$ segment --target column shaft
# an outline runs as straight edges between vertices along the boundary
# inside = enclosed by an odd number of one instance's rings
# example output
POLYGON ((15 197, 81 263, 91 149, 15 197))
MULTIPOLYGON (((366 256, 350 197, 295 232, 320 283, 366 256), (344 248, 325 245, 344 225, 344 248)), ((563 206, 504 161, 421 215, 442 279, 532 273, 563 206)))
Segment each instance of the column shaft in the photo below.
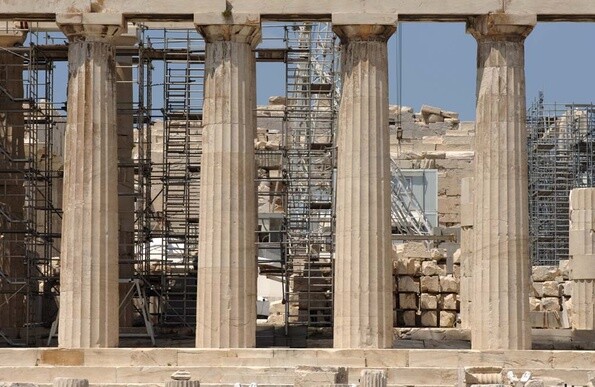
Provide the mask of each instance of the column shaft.
POLYGON ((586 330, 595 330, 595 232, 595 188, 581 188, 570 191, 570 229, 569 234, 570 276, 573 281, 572 288, 572 309, 571 320, 573 329, 586 330))
POLYGON ((65 145, 63 217, 62 232, 60 312, 59 325, 59 346, 67 348, 112 347, 118 344, 118 191, 115 68, 115 49, 104 34, 113 30, 107 27, 85 31, 85 26, 77 25, 61 26, 70 39, 68 58, 69 62, 68 109, 65 145))
POLYGON ((206 39, 205 90, 203 120, 200 213, 196 343, 196 347, 207 348, 254 347, 256 327, 256 296, 257 264, 255 244, 255 234, 257 223, 257 210, 255 176, 256 170, 254 153, 256 93, 255 82, 255 59, 251 47, 259 35, 259 27, 235 25, 197 26, 206 39))
POLYGON ((334 26, 335 30, 342 39, 342 96, 339 114, 338 131, 336 253, 334 299, 334 348, 392 348, 392 299, 393 283, 391 271, 390 176, 388 109, 388 83, 387 40, 396 28, 392 26, 334 26))
POLYGON ((470 329, 472 325, 472 319, 473 315, 472 310, 473 300, 475 293, 473 279, 473 274, 478 271, 472 267, 476 262, 474 255, 474 239, 473 220, 474 216, 473 205, 473 178, 462 178, 461 187, 461 239, 460 243, 461 255, 460 268, 461 266, 460 293, 460 305, 461 327, 464 329, 470 329))
POLYGON ((502 20, 491 15, 474 19, 467 28, 478 40, 478 61, 476 135, 474 226, 476 268, 478 272, 473 274, 477 285, 472 328, 472 345, 474 349, 531 349, 531 339, 528 298, 530 267, 528 245, 528 187, 525 112, 524 38, 531 30, 535 20, 502 20))

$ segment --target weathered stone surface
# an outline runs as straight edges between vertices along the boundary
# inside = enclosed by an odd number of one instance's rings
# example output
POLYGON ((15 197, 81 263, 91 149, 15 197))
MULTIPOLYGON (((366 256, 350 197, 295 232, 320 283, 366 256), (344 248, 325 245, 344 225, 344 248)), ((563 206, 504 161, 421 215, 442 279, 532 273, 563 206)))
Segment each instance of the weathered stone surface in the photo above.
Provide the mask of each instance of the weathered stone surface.
POLYGON ((409 242, 404 244, 403 251, 403 257, 423 258, 427 259, 431 258, 430 252, 423 243, 419 242, 409 242))
POLYGON ((560 260, 559 263, 559 267, 558 265, 561 274, 564 280, 568 280, 570 277, 569 278, 570 273, 570 269, 569 260, 560 260))
POLYGON ((461 262, 461 257, 462 253, 460 248, 453 253, 453 263, 456 264, 460 264, 461 262))
POLYGON ((533 281, 538 282, 551 281, 555 281, 557 277, 561 275, 562 273, 558 267, 552 266, 533 266, 532 273, 532 277, 533 281))
POLYGON ((366 369, 361 371, 360 378, 360 387, 386 387, 388 380, 386 372, 387 371, 381 370, 366 369))
POLYGON ((420 299, 420 305, 422 310, 434 310, 438 308, 437 296, 424 293, 422 293, 420 299))
POLYGON ((204 119, 201 177, 200 217, 197 304, 196 347, 203 348, 255 347, 256 329, 256 290, 257 264, 255 258, 255 233, 257 226, 257 202, 254 182, 256 170, 254 152, 254 140, 256 133, 254 114, 256 105, 255 78, 255 58, 251 48, 259 41, 260 27, 256 24, 244 25, 224 25, 196 26, 206 41, 204 119))
POLYGON ((397 259, 394 264, 397 276, 398 275, 419 276, 421 272, 421 263, 419 259, 402 257, 397 259))
POLYGON ((441 295, 439 305, 440 303, 440 308, 446 310, 457 310, 457 296, 454 294, 447 294, 445 295, 441 295))
POLYGON ((538 297, 540 298, 544 296, 543 282, 532 282, 531 287, 531 293, 534 297, 538 297))
POLYGON ((456 322, 456 312, 450 311, 440 311, 440 327, 454 327, 456 322))
POLYGON ((438 312, 436 311, 422 311, 421 318, 421 322, 422 326, 427 327, 433 327, 438 326, 438 312))
POLYGON ((529 299, 530 307, 530 311, 540 311, 541 309, 541 300, 535 297, 530 297, 529 299))
POLYGON ((572 312, 571 319, 573 329, 595 330, 595 235, 593 231, 595 227, 595 188, 572 189, 570 196, 570 236, 569 240, 570 266, 570 277, 573 281, 572 288, 572 312))
POLYGON ((416 326, 416 312, 411 310, 409 310, 403 312, 403 317, 404 325, 408 327, 412 327, 416 326))
POLYGON ((560 311, 561 309, 560 302, 559 298, 553 297, 545 297, 541 299, 541 302, 542 310, 547 311, 560 311))
POLYGON ((502 17, 491 14, 470 19, 466 30, 476 38, 478 45, 477 105, 474 207, 475 256, 478 263, 476 267, 478 285, 475 289, 474 312, 478 314, 472 325, 472 348, 481 350, 531 349, 531 328, 529 322, 529 239, 526 113, 524 62, 524 38, 529 34, 536 22, 536 18, 529 15, 521 17, 509 16, 502 17))
POLYGON ((474 235, 473 225, 474 219, 473 206, 473 178, 463 178, 461 181, 461 243, 460 241, 461 256, 460 269, 461 267, 460 286, 460 292, 461 304, 460 311, 461 327, 464 329, 470 329, 474 315, 471 311, 473 299, 476 295, 474 289, 474 279, 473 274, 477 275, 477 269, 474 268, 477 262, 474 256, 474 235))
POLYGON ((118 261, 118 179, 117 150, 115 48, 110 40, 121 31, 122 25, 89 26, 69 23, 59 25, 70 40, 68 56, 69 60, 68 111, 65 143, 64 178, 64 210, 62 228, 60 278, 60 304, 58 342, 62 348, 116 347, 118 343, 118 302, 118 261))
POLYGON ((458 293, 459 291, 459 281, 451 275, 446 275, 448 276, 441 276, 439 280, 440 282, 440 291, 444 293, 458 293))
POLYGON ((417 295, 412 293, 405 293, 403 294, 399 294, 399 307, 402 309, 417 309, 417 295))
POLYGON ((438 265, 435 261, 424 261, 421 265, 421 271, 424 276, 446 275, 446 270, 445 270, 438 265))
POLYGON ((347 383, 347 372, 345 368, 339 367, 325 367, 305 366, 301 366, 296 368, 294 386, 299 387, 311 387, 327 385, 331 385, 347 383))
POLYGON ((403 292, 416 292, 416 293, 420 291, 420 281, 409 276, 399 276, 397 280, 397 285, 398 291, 403 292))
POLYGON ((557 281, 545 281, 547 282, 543 282, 543 296, 548 297, 557 297, 561 294, 560 293, 559 285, 557 281))
POLYGON ((435 293, 439 293, 440 291, 440 281, 438 276, 423 276, 420 278, 421 290, 422 292, 435 293))
POLYGON ((347 25, 334 23, 333 28, 341 39, 342 79, 342 92, 338 118, 336 245, 334 296, 334 348, 389 348, 393 345, 392 292, 391 237, 390 210, 391 204, 390 181, 390 149, 388 113, 388 74, 387 41, 397 27, 390 25, 347 25))
POLYGON ((53 386, 56 387, 89 387, 89 381, 86 379, 63 378, 56 378, 53 382, 53 386))
POLYGON ((572 295, 573 281, 565 281, 562 286, 562 293, 565 297, 569 297, 572 295))

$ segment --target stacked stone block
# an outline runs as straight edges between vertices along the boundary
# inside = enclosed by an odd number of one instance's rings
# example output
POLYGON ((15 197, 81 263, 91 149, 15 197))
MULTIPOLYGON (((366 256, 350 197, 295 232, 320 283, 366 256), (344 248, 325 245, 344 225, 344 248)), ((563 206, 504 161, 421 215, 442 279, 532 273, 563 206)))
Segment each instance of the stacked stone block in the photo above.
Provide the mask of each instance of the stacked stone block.
POLYGON ((569 315, 571 307, 571 303, 570 299, 571 295, 572 283, 569 279, 568 262, 565 260, 560 262, 559 266, 534 266, 532 270, 532 280, 530 296, 530 309, 531 323, 533 328, 570 328, 569 315))
POLYGON ((427 249, 423 243, 410 242, 396 247, 393 252, 393 267, 395 278, 395 289, 394 306, 396 313, 396 325, 408 327, 455 327, 459 305, 459 295, 460 269, 457 263, 452 265, 452 270, 447 270, 447 253, 445 249, 427 249))

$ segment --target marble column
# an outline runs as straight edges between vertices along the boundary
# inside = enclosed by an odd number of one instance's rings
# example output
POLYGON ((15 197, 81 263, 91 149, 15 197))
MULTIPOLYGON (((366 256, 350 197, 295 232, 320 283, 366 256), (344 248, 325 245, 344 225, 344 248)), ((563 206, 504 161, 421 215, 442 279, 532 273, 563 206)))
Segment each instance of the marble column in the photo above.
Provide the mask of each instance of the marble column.
POLYGON ((387 374, 385 370, 377 369, 363 369, 360 374, 360 387, 386 387, 388 382, 387 378, 387 374))
POLYGON ((341 39, 342 77, 342 93, 338 121, 338 135, 336 241, 334 300, 334 348, 391 348, 393 343, 393 320, 392 299, 393 287, 391 253, 390 196, 390 166, 388 110, 388 71, 387 40, 396 30, 395 25, 346 25, 334 24, 333 29, 341 39))
POLYGON ((252 22, 245 24, 202 24, 197 20, 197 28, 206 40, 205 87, 203 118, 199 243, 197 305, 196 346, 200 348, 238 348, 255 346, 256 319, 257 265, 256 251, 257 205, 255 177, 256 171, 254 151, 254 141, 256 133, 255 110, 256 104, 255 59, 252 49, 260 40, 260 22, 252 22))
POLYGON ((524 68, 524 41, 536 23, 536 16, 492 14, 471 19, 466 30, 476 38, 478 44, 477 67, 476 148, 474 186, 474 222, 476 273, 472 273, 476 285, 476 302, 473 308, 472 349, 489 350, 518 350, 531 348, 531 330, 529 316, 529 293, 530 261, 528 239, 528 189, 525 79, 524 68))
POLYGON ((570 277, 572 281, 572 311, 571 316, 572 328, 580 330, 595 330, 595 234, 593 230, 595 230, 595 188, 580 188, 570 191, 570 219, 569 242, 570 268, 570 277))
POLYGON ((94 24, 94 15, 70 15, 58 15, 57 22, 69 40, 68 62, 68 107, 65 143, 62 238, 60 287, 59 346, 65 348, 113 347, 118 345, 118 149, 116 118, 116 66, 113 39, 125 28, 120 17, 98 17, 94 24))
POLYGON ((10 279, 11 283, 0 277, 0 330, 12 337, 16 337, 26 320, 25 298, 23 285, 27 275, 24 244, 25 226, 23 222, 25 194, 23 173, 11 172, 25 169, 24 128, 23 99, 24 95, 23 78, 24 61, 21 55, 10 51, 11 47, 24 44, 27 35, 24 31, 12 27, 0 32, 0 96, 0 146, 7 153, 0 156, 0 193, 0 204, 4 215, 0 216, 0 270, 10 279))
POLYGON ((461 252, 460 261, 461 272, 460 287, 460 311, 461 327, 464 329, 470 329, 472 325, 472 300, 475 294, 473 282, 473 273, 477 271, 472 266, 477 262, 474 258, 474 242, 473 223, 474 219, 473 202, 473 187, 474 185, 472 177, 461 178, 461 233, 460 248, 461 252))

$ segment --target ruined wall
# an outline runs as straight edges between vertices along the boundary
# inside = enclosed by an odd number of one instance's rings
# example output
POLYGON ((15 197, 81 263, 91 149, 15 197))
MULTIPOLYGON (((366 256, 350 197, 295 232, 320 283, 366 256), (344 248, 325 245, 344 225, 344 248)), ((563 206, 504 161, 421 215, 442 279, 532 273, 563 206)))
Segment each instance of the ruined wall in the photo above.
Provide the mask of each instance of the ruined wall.
POLYGON ((444 111, 438 108, 423 106, 419 113, 414 113, 412 108, 404 107, 390 106, 391 128, 391 156, 396 159, 400 168, 424 169, 436 169, 438 173, 438 218, 440 227, 458 227, 460 223, 460 182, 462 178, 472 176, 475 139, 475 127, 474 122, 460 122, 457 113, 444 111), (402 139, 398 138, 398 126, 402 127, 402 139))
MULTIPOLYGON (((462 323, 460 313, 460 282, 461 278, 460 257, 460 249, 451 254, 447 248, 427 248, 422 242, 409 242, 393 246, 393 272, 395 280, 394 304, 395 316, 395 326, 404 327, 461 327, 462 323)), ((572 304, 571 297, 572 283, 569 279, 568 261, 561 261, 559 266, 533 266, 532 271, 532 280, 530 297, 531 313, 531 323, 533 328, 570 328, 572 304)))

